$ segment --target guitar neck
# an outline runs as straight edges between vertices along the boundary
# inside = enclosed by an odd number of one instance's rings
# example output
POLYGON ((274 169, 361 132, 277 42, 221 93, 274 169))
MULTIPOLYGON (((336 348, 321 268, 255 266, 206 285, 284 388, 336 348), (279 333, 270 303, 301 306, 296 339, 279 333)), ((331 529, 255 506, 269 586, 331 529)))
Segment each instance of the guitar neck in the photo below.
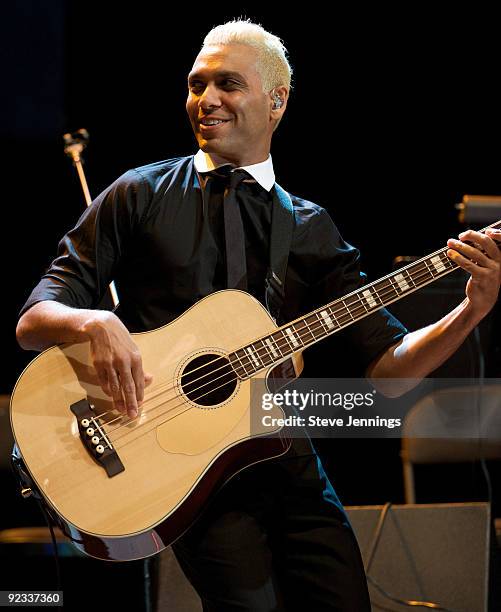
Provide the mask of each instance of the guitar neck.
MULTIPOLYGON (((246 379, 281 362, 286 358, 353 324, 380 309, 447 275, 459 267, 447 257, 448 246, 412 263, 380 279, 331 302, 299 318, 280 327, 272 333, 259 338, 229 355, 231 365, 240 379, 246 379)), ((487 227, 501 227, 501 220, 487 227)))

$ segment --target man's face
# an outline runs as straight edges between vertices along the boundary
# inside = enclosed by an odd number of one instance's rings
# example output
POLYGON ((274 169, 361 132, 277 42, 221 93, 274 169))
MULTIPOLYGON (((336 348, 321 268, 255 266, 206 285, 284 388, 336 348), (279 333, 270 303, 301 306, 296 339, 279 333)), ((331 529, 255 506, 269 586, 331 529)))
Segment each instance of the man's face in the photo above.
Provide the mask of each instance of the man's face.
POLYGON ((229 161, 238 165, 248 165, 264 161, 269 154, 274 123, 270 115, 271 104, 269 95, 263 91, 261 78, 256 68, 257 58, 257 51, 250 46, 238 44, 206 46, 198 56, 188 77, 188 86, 189 90, 186 107, 192 126, 200 148, 214 157, 218 161, 229 161))

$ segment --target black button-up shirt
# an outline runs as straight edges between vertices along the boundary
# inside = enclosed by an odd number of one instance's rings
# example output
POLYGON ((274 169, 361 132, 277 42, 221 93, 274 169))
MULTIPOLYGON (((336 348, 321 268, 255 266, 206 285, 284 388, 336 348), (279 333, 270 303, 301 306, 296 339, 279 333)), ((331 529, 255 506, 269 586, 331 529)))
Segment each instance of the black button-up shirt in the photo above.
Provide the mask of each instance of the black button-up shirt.
MULTIPOLYGON (((191 156, 163 161, 126 172, 97 198, 60 242, 58 255, 33 291, 21 312, 42 300, 54 300, 76 308, 95 308, 111 280, 115 280, 121 304, 116 312, 131 332, 154 329, 174 319, 201 298, 225 287, 224 227, 222 201, 223 185, 215 181, 210 190, 204 190, 205 179, 199 178, 191 156)), ((320 206, 291 195, 294 208, 294 227, 285 286, 286 297, 282 313, 283 323, 362 286, 366 281, 359 268, 359 252, 343 240, 327 212, 320 206)), ((269 193, 257 183, 243 183, 239 195, 245 232, 249 292, 264 303, 264 281, 269 262, 269 247, 273 190, 269 193)), ((407 330, 383 308, 343 332, 354 345, 362 364, 368 365, 378 354, 405 334, 407 330)))

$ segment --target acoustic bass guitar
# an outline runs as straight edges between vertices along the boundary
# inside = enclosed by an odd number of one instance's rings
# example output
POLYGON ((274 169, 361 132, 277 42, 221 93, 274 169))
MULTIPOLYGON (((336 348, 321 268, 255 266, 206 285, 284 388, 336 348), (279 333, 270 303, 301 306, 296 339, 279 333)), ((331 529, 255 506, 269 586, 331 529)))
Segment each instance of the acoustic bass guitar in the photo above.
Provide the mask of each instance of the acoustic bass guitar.
MULTIPOLYGON (((153 384, 147 388, 141 414, 133 420, 114 410, 110 399, 101 389, 91 360, 89 342, 55 346, 38 355, 25 369, 13 389, 10 411, 12 428, 20 458, 18 462, 25 484, 40 496, 59 527, 80 550, 98 559, 128 561, 156 554, 174 541, 192 524, 215 491, 246 466, 285 454, 291 443, 280 430, 262 427, 251 415, 251 387, 255 397, 268 392, 269 375, 273 368, 294 356, 296 373, 301 370, 301 351, 458 268, 442 249, 282 326, 277 326, 263 306, 249 294, 234 290, 221 291, 204 298, 171 323, 152 331, 132 335, 141 352, 145 371, 153 373, 153 384)), ((277 405, 268 415, 278 418, 285 416, 277 405)))

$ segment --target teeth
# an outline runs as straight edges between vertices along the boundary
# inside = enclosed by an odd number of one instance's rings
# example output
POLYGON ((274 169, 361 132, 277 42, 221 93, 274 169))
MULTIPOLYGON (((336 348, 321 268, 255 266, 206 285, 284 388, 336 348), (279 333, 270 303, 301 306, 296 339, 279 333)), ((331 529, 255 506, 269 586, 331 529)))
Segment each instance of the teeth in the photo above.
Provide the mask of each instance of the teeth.
POLYGON ((224 122, 222 121, 224 120, 204 120, 203 123, 205 125, 216 125, 224 122))

